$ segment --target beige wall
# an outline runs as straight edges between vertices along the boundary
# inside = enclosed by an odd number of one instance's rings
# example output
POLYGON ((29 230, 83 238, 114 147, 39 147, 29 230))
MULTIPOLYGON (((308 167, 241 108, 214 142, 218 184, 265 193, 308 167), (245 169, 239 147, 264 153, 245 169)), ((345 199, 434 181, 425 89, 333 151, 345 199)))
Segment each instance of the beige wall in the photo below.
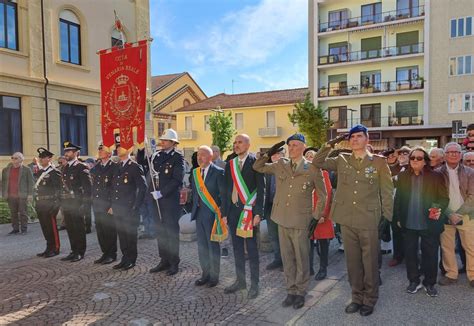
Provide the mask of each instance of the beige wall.
MULTIPOLYGON (((49 80, 48 93, 50 136, 50 149, 57 154, 60 150, 59 102, 63 102, 83 105, 87 107, 87 123, 89 155, 94 155, 97 142, 101 138, 100 127, 100 77, 99 58, 95 51, 111 47, 111 34, 114 24, 114 8, 125 26, 126 41, 131 42, 149 37, 149 0, 122 1, 106 0, 45 0, 45 32, 47 76, 49 80), (64 8, 74 12, 80 20, 81 30, 81 66, 60 62, 60 47, 58 34, 59 24, 59 14, 64 8)), ((7 95, 21 97, 23 150, 29 161, 36 153, 36 147, 46 146, 46 125, 44 95, 43 58, 41 38, 41 14, 40 1, 18 0, 18 16, 19 52, 0 48, 0 95, 7 95)), ((9 156, 0 157, 0 168, 9 162, 9 156)), ((147 126, 147 132, 150 133, 152 126, 150 121, 147 126)), ((150 73, 147 84, 150 85, 150 73)), ((152 95, 148 91, 148 98, 152 95)))

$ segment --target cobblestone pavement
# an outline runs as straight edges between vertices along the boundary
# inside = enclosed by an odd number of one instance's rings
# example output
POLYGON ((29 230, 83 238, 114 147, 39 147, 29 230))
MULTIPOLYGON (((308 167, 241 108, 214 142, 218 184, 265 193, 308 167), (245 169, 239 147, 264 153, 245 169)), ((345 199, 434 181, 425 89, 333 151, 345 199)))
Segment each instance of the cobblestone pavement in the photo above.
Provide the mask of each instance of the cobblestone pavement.
MULTIPOLYGON (((61 255, 47 259, 36 257, 36 253, 43 250, 45 244, 38 224, 31 224, 27 235, 7 236, 11 226, 0 225, 0 324, 31 325, 56 325, 60 324, 75 325, 91 324, 102 325, 140 325, 183 324, 191 325, 214 324, 249 325, 277 325, 300 319, 306 309, 296 311, 292 308, 281 308, 281 302, 286 296, 283 273, 279 271, 266 272, 265 267, 272 259, 271 254, 261 253, 261 267, 260 294, 256 300, 247 300, 245 291, 227 295, 222 290, 234 281, 235 273, 232 256, 222 259, 220 284, 212 289, 194 286, 194 282, 200 275, 196 242, 181 242, 181 256, 180 273, 170 277, 161 273, 149 275, 148 270, 159 261, 155 240, 139 240, 139 257, 135 268, 126 272, 113 270, 110 265, 94 265, 93 261, 100 255, 95 231, 87 236, 88 246, 85 259, 77 263, 63 262, 58 260, 70 251, 66 231, 61 231, 61 255)), ((328 279, 317 283, 312 281, 306 307, 312 306, 345 275, 344 270, 332 268, 328 279)), ((330 263, 339 266, 343 256, 332 247, 330 263)))

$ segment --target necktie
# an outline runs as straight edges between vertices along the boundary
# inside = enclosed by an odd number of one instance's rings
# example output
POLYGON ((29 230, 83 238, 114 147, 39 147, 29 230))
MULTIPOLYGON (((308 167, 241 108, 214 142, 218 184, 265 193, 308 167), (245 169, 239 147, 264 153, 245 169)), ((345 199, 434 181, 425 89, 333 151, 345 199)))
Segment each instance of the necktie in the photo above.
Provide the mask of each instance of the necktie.
MULTIPOLYGON (((235 205, 238 201, 238 194, 235 184, 234 184, 232 192, 232 201, 235 205)), ((239 159, 239 170, 242 170, 243 162, 243 161, 239 159)))
POLYGON ((201 173, 203 181, 205 180, 205 169, 201 169, 201 173))
POLYGON ((292 171, 295 172, 297 167, 297 164, 293 162, 292 165, 292 171))

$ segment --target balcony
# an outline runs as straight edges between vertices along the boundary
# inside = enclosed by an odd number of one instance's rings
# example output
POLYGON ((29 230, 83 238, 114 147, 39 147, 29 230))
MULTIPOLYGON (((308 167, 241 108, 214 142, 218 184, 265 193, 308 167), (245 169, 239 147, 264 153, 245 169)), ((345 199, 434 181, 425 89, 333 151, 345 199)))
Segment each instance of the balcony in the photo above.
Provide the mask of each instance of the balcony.
POLYGON ((193 130, 181 130, 183 131, 178 131, 179 139, 182 140, 193 140, 197 139, 197 131, 193 130))
POLYGON ((326 33, 338 30, 342 30, 351 28, 364 27, 377 24, 388 23, 411 18, 421 17, 425 15, 424 5, 421 6, 390 11, 380 13, 380 14, 361 16, 359 17, 349 18, 322 23, 319 24, 319 33, 326 33))
POLYGON ((267 127, 265 128, 259 128, 258 130, 258 134, 259 136, 264 138, 275 137, 280 137, 282 133, 281 128, 282 127, 267 127))
POLYGON ((369 128, 386 127, 393 127, 416 126, 423 125, 423 115, 409 116, 397 116, 394 115, 390 116, 386 116, 375 118, 365 119, 355 118, 353 119, 349 118, 346 120, 333 121, 332 127, 330 128, 337 129, 346 129, 351 127, 357 124, 362 124, 369 128))
POLYGON ((415 44, 403 46, 398 46, 388 47, 376 50, 366 51, 357 51, 345 53, 334 55, 330 55, 320 56, 318 62, 320 66, 327 65, 342 63, 363 61, 373 59, 394 57, 415 54, 424 53, 424 43, 419 43, 415 44))
POLYGON ((344 85, 337 86, 326 88, 328 87, 321 87, 319 90, 319 98, 333 97, 340 96, 350 96, 381 93, 395 92, 415 90, 420 90, 424 88, 424 82, 423 78, 418 80, 390 81, 378 83, 371 84, 357 85, 352 85, 348 86, 344 85))

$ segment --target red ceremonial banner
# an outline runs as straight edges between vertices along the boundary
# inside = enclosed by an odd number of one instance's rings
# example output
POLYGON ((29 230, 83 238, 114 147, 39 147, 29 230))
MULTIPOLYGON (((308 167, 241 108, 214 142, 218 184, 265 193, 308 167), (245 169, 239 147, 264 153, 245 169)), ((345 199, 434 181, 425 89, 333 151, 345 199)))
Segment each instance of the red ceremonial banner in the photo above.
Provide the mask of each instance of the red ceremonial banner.
POLYGON ((120 136, 120 145, 123 149, 128 150, 132 149, 134 145, 133 135, 136 130, 136 141, 140 149, 144 147, 145 128, 146 93, 147 75, 147 41, 143 40, 132 44, 126 42, 123 48, 117 47, 99 52, 100 58, 101 84, 101 101, 102 107, 101 111, 102 137, 103 144, 107 149, 112 150, 115 144, 115 134, 118 129, 120 136))

